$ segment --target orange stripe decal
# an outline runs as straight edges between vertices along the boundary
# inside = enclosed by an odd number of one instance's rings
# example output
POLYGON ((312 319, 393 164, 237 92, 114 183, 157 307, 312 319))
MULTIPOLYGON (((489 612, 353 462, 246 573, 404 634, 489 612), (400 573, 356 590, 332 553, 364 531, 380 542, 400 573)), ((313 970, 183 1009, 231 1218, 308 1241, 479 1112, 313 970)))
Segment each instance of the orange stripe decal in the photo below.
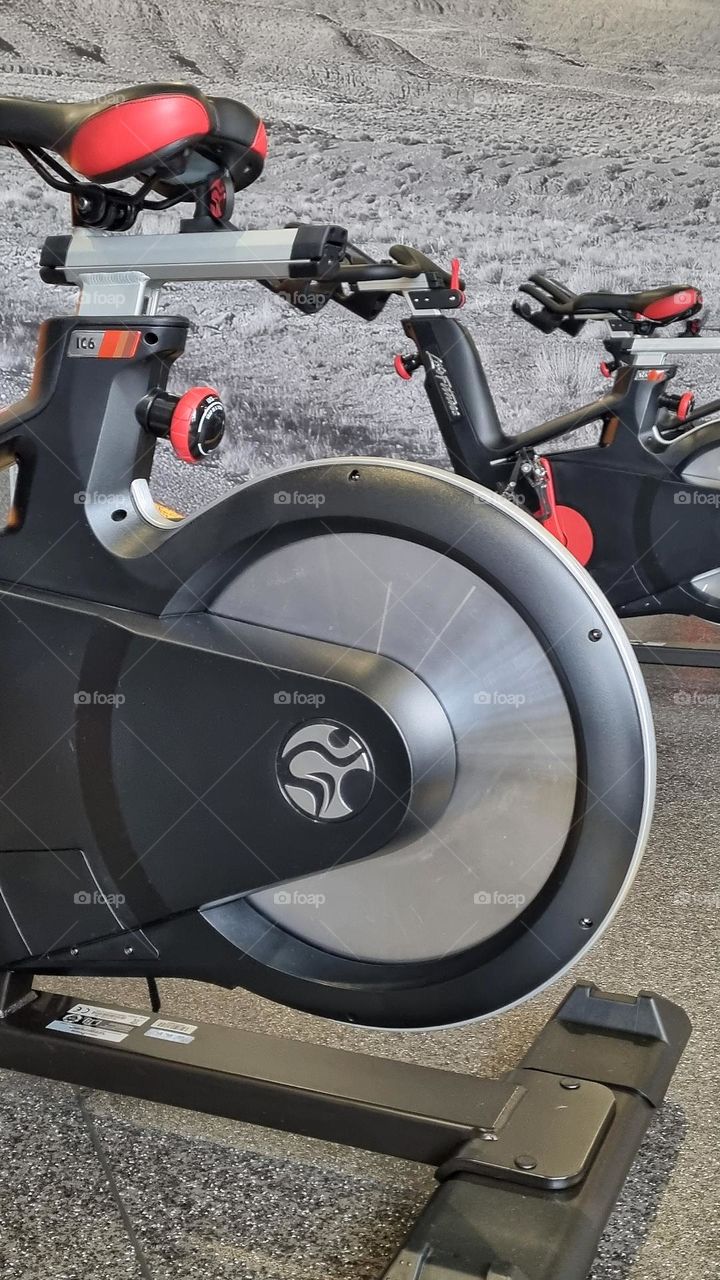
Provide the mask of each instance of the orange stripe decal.
POLYGON ((141 338, 140 331, 107 330, 104 334, 97 354, 99 358, 130 358, 136 354, 141 338))
POLYGON ((115 348, 117 343, 118 331, 106 331, 101 342, 98 352, 98 358, 112 358, 115 353, 115 348))

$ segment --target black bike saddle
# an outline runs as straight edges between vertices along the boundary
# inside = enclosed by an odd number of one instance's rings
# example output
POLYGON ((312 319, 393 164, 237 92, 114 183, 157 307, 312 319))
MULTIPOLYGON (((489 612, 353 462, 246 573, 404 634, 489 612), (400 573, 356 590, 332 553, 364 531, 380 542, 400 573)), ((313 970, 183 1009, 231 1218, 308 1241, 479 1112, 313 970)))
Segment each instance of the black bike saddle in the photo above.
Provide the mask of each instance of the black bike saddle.
POLYGON ((0 98, 0 144, 58 153, 76 172, 97 183, 162 173, 163 183, 169 188, 200 180, 214 169, 227 169, 237 190, 248 185, 261 173, 268 145, 263 122, 244 104, 228 99, 207 97, 194 87, 183 84, 146 84, 117 91, 103 98, 77 103, 48 101, 26 98, 0 98))
POLYGON ((519 286, 519 291, 541 304, 541 309, 533 311, 528 304, 516 299, 511 306, 516 315, 548 334, 558 327, 575 337, 588 319, 614 315, 627 322, 653 327, 662 326, 697 315, 703 304, 702 293, 690 285, 672 285, 625 294, 604 291, 576 294, 558 281, 534 272, 527 282, 519 286))
POLYGON ((605 292, 587 293, 575 295, 571 309, 573 314, 588 312, 628 312, 657 322, 675 320, 695 311, 702 305, 702 298, 698 290, 688 285, 672 285, 628 294, 605 292))

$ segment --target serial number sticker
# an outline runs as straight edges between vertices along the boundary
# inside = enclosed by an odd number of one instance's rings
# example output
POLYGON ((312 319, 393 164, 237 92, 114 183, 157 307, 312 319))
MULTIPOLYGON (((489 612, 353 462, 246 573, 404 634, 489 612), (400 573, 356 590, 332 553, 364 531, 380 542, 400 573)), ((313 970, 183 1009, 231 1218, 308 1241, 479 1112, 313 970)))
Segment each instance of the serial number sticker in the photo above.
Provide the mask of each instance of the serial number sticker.
POLYGON ((149 1021, 149 1017, 130 1012, 85 1004, 76 1004, 67 1011, 71 1014, 78 1014, 101 1019, 113 1023, 129 1026, 141 1026, 149 1021))
POLYGON ((87 1038, 118 1043, 125 1040, 130 1032, 122 1032, 104 1027, 56 1020, 47 1024, 47 1029, 58 1031, 87 1038))
POLYGON ((197 1030, 197 1025, 189 1024, 170 1020, 158 1019, 152 1023, 153 1028, 169 1031, 177 1032, 188 1035, 193 1035, 197 1030))
POLYGON ((194 1036, 164 1029, 154 1026, 144 1032, 144 1036, 170 1042, 184 1044, 190 1044, 194 1042, 194 1036))

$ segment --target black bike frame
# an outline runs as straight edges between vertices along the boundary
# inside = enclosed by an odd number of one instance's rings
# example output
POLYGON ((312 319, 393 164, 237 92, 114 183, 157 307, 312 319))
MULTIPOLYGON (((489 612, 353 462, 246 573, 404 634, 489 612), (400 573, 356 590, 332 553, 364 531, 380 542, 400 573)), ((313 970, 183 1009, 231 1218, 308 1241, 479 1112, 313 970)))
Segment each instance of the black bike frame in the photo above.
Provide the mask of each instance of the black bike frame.
MULTIPOLYGON (((615 364, 615 381, 608 395, 536 427, 509 436, 502 429, 477 349, 467 330, 453 318, 436 313, 404 321, 405 332, 415 341, 425 372, 426 390, 455 471, 463 476, 530 503, 529 509, 557 536, 566 536, 554 512, 581 522, 587 534, 582 559, 621 618, 675 613, 697 616, 720 624, 720 545, 716 512, 720 499, 720 420, 705 421, 720 405, 717 401, 700 407, 682 423, 665 410, 667 384, 676 372, 678 356, 720 353, 718 336, 637 336, 629 333, 607 339, 604 344, 615 364), (535 476, 532 490, 517 492, 518 464, 537 447, 595 421, 603 424, 597 442, 553 451, 538 472, 530 458, 526 469, 535 476), (545 475, 552 476, 552 504, 548 500, 545 475)), ((581 552, 568 535, 566 545, 578 556, 581 552)))
POLYGON ((507 465, 520 450, 534 448, 596 421, 610 422, 615 419, 640 440, 649 442, 658 416, 664 380, 655 381, 642 376, 631 366, 621 366, 612 389, 607 395, 537 426, 514 434, 506 434, 501 425, 479 352, 469 331, 454 318, 435 313, 404 320, 404 330, 416 344, 426 372, 426 391, 453 466, 457 473, 494 489, 507 473, 507 465))

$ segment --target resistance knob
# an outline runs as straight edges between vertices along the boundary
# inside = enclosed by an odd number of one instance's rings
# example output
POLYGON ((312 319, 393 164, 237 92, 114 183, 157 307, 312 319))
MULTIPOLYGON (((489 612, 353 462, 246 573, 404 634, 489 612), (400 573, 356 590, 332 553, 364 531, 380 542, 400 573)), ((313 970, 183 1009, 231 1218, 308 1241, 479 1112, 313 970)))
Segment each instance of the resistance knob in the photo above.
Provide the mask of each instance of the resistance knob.
POLYGON ((180 397, 158 389, 150 393, 138 404, 137 416, 142 426, 159 438, 168 438, 176 454, 182 461, 191 464, 198 463, 211 454, 220 444, 225 431, 226 420, 225 409, 216 390, 208 386, 193 387, 180 397))

